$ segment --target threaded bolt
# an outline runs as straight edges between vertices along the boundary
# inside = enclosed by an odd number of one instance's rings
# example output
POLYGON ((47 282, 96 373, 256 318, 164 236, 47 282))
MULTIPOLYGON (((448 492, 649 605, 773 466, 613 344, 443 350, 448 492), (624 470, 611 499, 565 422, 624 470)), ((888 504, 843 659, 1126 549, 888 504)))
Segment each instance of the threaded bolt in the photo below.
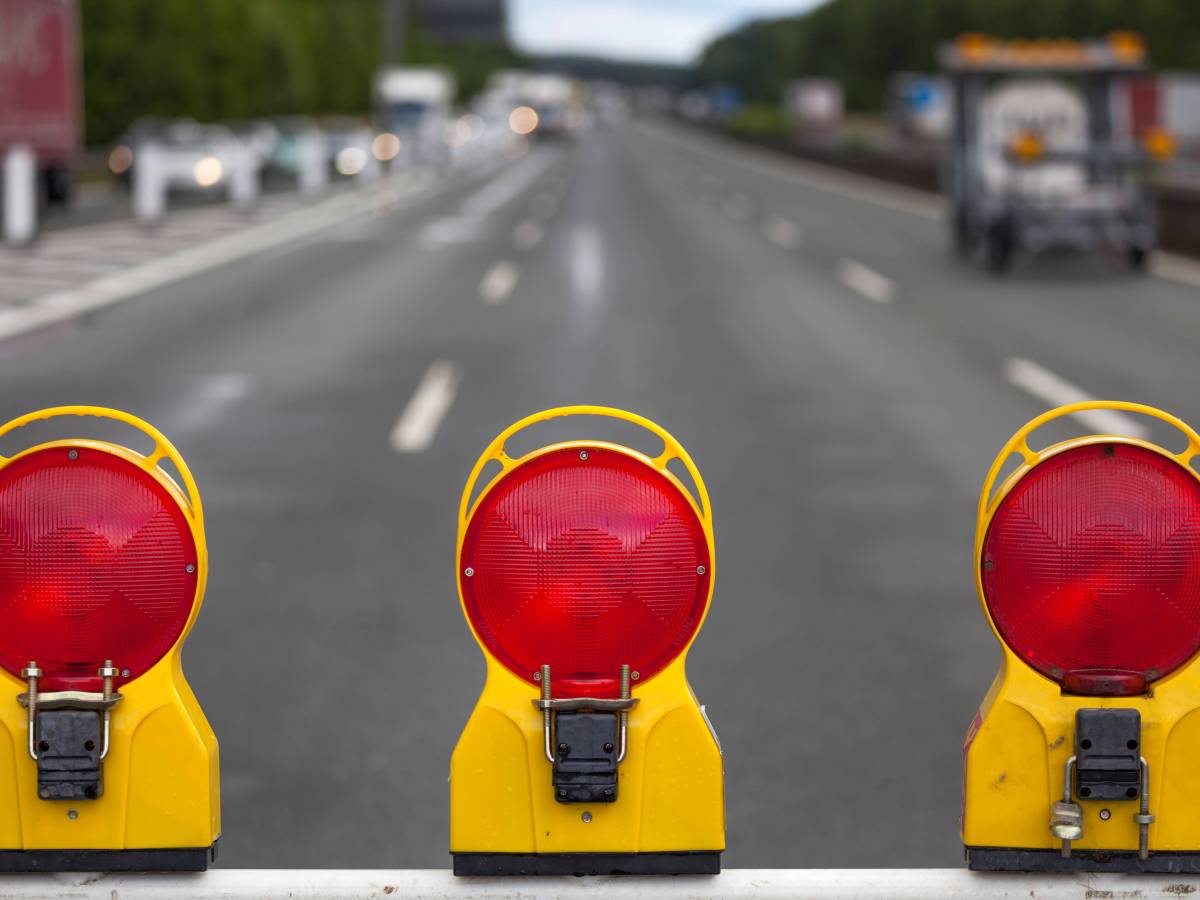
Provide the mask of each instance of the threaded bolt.
POLYGON ((549 735, 550 731, 552 714, 548 704, 552 700, 551 677, 550 664, 545 664, 541 666, 541 696, 543 701, 547 704, 543 710, 543 725, 545 734, 549 735))

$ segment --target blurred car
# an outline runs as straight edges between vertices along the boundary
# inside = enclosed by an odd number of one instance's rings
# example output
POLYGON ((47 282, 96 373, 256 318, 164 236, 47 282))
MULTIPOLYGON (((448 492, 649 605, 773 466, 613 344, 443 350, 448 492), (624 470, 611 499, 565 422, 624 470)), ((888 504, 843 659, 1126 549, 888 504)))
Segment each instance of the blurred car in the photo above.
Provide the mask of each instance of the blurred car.
POLYGON ((321 120, 320 127, 323 150, 328 172, 335 177, 356 177, 376 162, 371 155, 371 146, 374 136, 372 129, 362 120, 349 117, 335 117, 321 120))
POLYGON ((265 174, 269 177, 273 175, 281 175, 291 177, 299 176, 303 159, 303 145, 306 140, 320 140, 319 131, 315 120, 302 116, 280 116, 270 120, 277 136, 270 155, 265 162, 265 174))
POLYGON ((229 127, 223 125, 203 124, 190 119, 162 119, 142 116, 133 123, 109 154, 108 163, 110 171, 127 185, 131 184, 138 166, 142 164, 149 148, 153 147, 162 166, 168 191, 198 192, 203 193, 212 192, 222 188, 232 167, 239 162, 242 145, 229 127))
POLYGON ((241 147, 232 130, 225 125, 203 124, 192 121, 177 121, 166 127, 156 143, 166 162, 166 180, 169 191, 198 192, 214 192, 222 189, 237 158, 241 147))
POLYGON ((276 146, 281 139, 280 129, 271 119, 245 119, 231 121, 227 123, 237 140, 252 153, 256 165, 261 168, 269 164, 274 155, 276 146))

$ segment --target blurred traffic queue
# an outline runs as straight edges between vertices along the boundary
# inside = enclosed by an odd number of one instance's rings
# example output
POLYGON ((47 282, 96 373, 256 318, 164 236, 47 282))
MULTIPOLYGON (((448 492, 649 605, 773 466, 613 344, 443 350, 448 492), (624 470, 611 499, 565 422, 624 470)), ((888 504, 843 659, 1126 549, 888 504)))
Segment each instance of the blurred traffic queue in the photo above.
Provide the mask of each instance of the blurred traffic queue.
POLYGON ((88 193, 95 195, 101 184, 90 180, 102 157, 115 180, 131 191, 134 217, 148 222, 162 217, 172 202, 226 200, 237 206, 250 207, 263 191, 295 189, 316 195, 333 182, 353 179, 365 182, 415 166, 447 169, 471 162, 503 157, 529 139, 566 137, 588 123, 587 92, 581 84, 562 75, 512 70, 496 72, 469 107, 459 103, 457 82, 451 70, 436 67, 384 66, 373 75, 370 114, 350 117, 278 116, 206 123, 187 117, 138 117, 93 166, 84 150, 82 87, 78 8, 72 0, 0 0, 3 22, 27 38, 30 52, 0 56, 0 196, 3 200, 3 237, 11 243, 24 244, 35 238, 40 222, 53 207, 67 208, 75 202, 78 168, 88 171, 88 193))
POLYGON ((495 73, 468 110, 460 111, 455 104, 457 88, 453 73, 442 68, 388 66, 377 71, 373 88, 373 114, 369 117, 275 117, 218 124, 199 123, 191 119, 139 118, 108 153, 108 170, 125 184, 131 184, 139 159, 150 146, 182 163, 171 168, 170 189, 185 192, 210 192, 225 189, 236 166, 249 163, 265 186, 303 179, 306 165, 316 164, 321 170, 317 180, 357 177, 417 164, 450 165, 470 147, 486 154, 502 152, 513 137, 564 137, 587 123, 585 93, 581 84, 560 75, 507 70, 495 73))

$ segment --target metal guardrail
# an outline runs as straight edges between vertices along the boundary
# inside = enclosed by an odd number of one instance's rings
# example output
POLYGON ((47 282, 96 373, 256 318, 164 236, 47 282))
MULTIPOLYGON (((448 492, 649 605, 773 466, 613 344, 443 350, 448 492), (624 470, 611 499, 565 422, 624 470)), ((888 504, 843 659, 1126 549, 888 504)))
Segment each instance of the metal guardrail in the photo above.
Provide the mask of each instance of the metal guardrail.
POLYGON ((1200 891, 1200 876, 1048 875, 986 874, 957 869, 730 869, 718 876, 624 877, 455 878, 446 870, 255 870, 219 869, 205 873, 168 875, 84 874, 0 876, 0 899, 5 900, 227 900, 359 900, 363 898, 402 898, 406 900, 449 900, 486 898, 512 900, 643 898, 647 900, 710 900, 714 898, 753 898, 757 900, 925 900, 929 898, 968 898, 972 900, 1092 900, 1096 898, 1176 899, 1200 891))

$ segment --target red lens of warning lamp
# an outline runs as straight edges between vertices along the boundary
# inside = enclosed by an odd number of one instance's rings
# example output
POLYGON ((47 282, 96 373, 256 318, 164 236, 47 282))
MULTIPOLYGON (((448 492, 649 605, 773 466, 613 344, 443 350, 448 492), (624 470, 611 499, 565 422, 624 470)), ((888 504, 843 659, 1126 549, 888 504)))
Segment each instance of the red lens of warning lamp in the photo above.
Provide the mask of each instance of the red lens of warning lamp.
POLYGON ((684 491, 669 477, 635 456, 611 448, 557 448, 525 461, 504 475, 481 499, 464 534, 459 577, 468 617, 483 643, 508 668, 531 683, 542 664, 550 664, 557 692, 586 696, 617 696, 619 668, 626 663, 644 680, 661 671, 685 649, 701 623, 708 597, 711 564, 703 526, 684 491))
POLYGON ((43 685, 51 690, 94 685, 98 666, 110 658, 117 662, 124 681, 138 677, 166 654, 184 630, 197 595, 198 566, 195 542, 177 498, 146 469, 114 453, 93 448, 56 446, 35 450, 10 462, 0 472, 0 665, 15 676, 33 659, 44 672, 43 685))
POLYGON ((995 626, 1008 646, 1033 668, 1061 684, 1066 692, 1091 695, 1127 695, 1143 693, 1147 684, 1177 669, 1200 650, 1200 480, 1178 461, 1141 446, 1116 442, 1079 445, 1043 459, 1018 480, 996 508, 985 536, 980 563, 985 600, 995 626))

